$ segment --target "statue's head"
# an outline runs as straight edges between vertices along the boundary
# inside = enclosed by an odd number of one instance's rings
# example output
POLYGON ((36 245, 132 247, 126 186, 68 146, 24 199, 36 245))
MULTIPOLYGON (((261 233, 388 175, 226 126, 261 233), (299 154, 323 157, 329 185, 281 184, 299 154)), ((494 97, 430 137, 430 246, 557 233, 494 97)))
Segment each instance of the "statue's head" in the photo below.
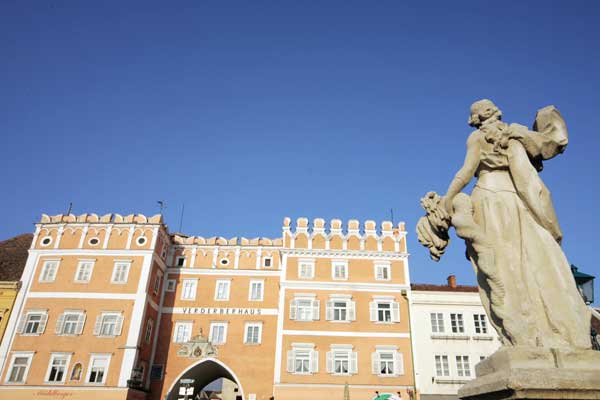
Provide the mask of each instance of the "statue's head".
POLYGON ((472 104, 470 109, 471 113, 468 122, 469 125, 476 128, 480 127, 483 122, 489 119, 494 120, 501 120, 502 116, 501 110, 490 100, 486 99, 482 99, 472 104))

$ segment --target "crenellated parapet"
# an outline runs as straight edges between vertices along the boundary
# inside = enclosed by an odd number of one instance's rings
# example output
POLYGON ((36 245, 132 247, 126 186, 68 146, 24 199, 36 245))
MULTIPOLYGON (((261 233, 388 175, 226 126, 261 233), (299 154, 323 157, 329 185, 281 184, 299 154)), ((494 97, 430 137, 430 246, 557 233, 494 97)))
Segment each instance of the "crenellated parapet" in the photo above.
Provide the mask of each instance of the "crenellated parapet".
POLYGON ((405 241, 406 232, 404 222, 400 222, 395 228, 391 221, 384 221, 378 226, 374 220, 366 220, 362 224, 357 220, 351 219, 345 225, 340 219, 333 219, 327 224, 323 218, 315 218, 310 224, 308 219, 304 217, 298 218, 294 225, 288 216, 283 220, 283 235, 284 247, 288 248, 305 249, 348 250, 379 251, 389 251, 394 252, 405 251, 405 241))
POLYGON ((100 216, 94 213, 85 213, 77 216, 73 214, 59 214, 51 216, 42 213, 40 223, 44 224, 73 223, 88 223, 127 224, 163 224, 162 214, 158 214, 148 217, 142 214, 130 214, 125 216, 118 214, 107 214, 100 216))
POLYGON ((272 239, 263 237, 255 238, 236 237, 228 239, 221 237, 213 237, 207 238, 199 236, 187 236, 176 234, 171 236, 174 244, 183 245, 195 245, 218 246, 268 246, 281 247, 284 241, 280 238, 272 239))

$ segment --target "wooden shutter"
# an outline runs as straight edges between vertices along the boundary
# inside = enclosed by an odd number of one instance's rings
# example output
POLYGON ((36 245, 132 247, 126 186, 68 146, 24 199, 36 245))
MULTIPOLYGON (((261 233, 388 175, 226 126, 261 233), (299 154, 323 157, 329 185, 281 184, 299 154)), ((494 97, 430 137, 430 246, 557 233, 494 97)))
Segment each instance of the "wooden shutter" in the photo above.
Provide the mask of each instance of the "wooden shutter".
POLYGON ((334 309, 333 311, 334 301, 329 300, 331 301, 327 301, 326 308, 326 320, 329 321, 333 320, 334 318, 334 309))
POLYGON ((313 373, 317 373, 318 371, 319 360, 318 351, 313 350, 311 353, 311 363, 310 372, 313 373))
POLYGON ((17 327, 17 333, 22 334, 27 320, 27 315, 25 312, 20 318, 17 327))
POLYGON ((312 319, 315 320, 319 320, 320 318, 320 301, 318 300, 313 300, 312 303, 312 319))
POLYGON ((294 371, 294 352, 292 349, 291 351, 287 351, 287 372, 293 373, 294 371))
POLYGON ((59 315, 56 325, 55 333, 58 335, 62 334, 62 330, 64 325, 65 316, 64 312, 63 314, 59 315))
POLYGON ((123 321, 124 319, 123 315, 119 315, 117 318, 115 329, 115 336, 120 336, 122 332, 123 321))
POLYGON ((97 336, 99 336, 101 332, 102 320, 102 314, 101 314, 97 316, 94 327, 93 334, 97 336))
POLYGON ((394 357, 394 364, 395 369, 394 371, 396 375, 404 375, 404 367, 403 354, 399 352, 395 352, 394 357))
POLYGON ((358 372, 358 353, 356 352, 350 352, 350 359, 349 372, 352 374, 357 374, 358 372))
POLYGON ((327 373, 332 373, 334 372, 333 359, 333 353, 334 352, 330 351, 326 353, 326 369, 327 373))
POLYGON ((377 308, 377 303, 375 302, 371 302, 369 303, 370 317, 370 321, 374 322, 378 321, 377 308))
POLYGON ((379 359, 379 355, 377 352, 373 352, 371 355, 372 363, 372 374, 377 375, 379 375, 380 371, 379 368, 380 368, 379 364, 380 360, 379 359))
POLYGON ((400 322, 400 314, 399 303, 397 302, 392 302, 391 305, 391 312, 392 322, 400 322))
POLYGON ((83 331, 84 325, 85 325, 86 315, 85 313, 81 313, 79 316, 76 328, 76 332, 74 332, 78 335, 81 335, 83 331))
POLYGON ((290 320, 296 320, 297 316, 297 308, 296 299, 292 299, 290 303, 290 314, 289 316, 290 320))
POLYGON ((356 302, 351 300, 350 299, 347 303, 348 309, 347 319, 350 321, 355 321, 356 319, 356 302))
POLYGON ((41 334, 44 333, 47 322, 48 317, 47 313, 43 313, 41 316, 40 322, 37 333, 41 334))

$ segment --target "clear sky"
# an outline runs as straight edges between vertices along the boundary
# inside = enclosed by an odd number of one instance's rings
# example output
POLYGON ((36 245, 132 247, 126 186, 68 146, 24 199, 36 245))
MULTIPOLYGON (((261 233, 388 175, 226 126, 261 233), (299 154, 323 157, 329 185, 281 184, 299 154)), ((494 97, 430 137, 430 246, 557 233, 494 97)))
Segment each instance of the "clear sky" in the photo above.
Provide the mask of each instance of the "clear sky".
POLYGON ((41 213, 63 213, 73 201, 73 213, 158 213, 157 199, 166 201, 165 218, 172 231, 178 230, 181 207, 185 202, 184 233, 207 236, 279 237, 284 216, 387 220, 393 207, 395 220, 407 221, 411 271, 414 282, 443 283, 447 275, 455 272, 460 283, 475 283, 462 243, 455 236, 445 257, 436 265, 417 242, 413 227, 422 213, 418 199, 430 189, 443 193, 464 157, 469 105, 486 96, 503 108, 505 120, 530 125, 538 108, 555 103, 567 121, 571 141, 566 153, 546 163, 542 176, 551 190, 565 237, 564 248, 570 261, 600 279, 600 269, 597 259, 600 138, 600 1, 433 2, 371 1, 238 1, 126 2, 116 1, 5 1, 0 2, 0 161, 3 194, 0 198, 0 239, 32 230, 41 213))

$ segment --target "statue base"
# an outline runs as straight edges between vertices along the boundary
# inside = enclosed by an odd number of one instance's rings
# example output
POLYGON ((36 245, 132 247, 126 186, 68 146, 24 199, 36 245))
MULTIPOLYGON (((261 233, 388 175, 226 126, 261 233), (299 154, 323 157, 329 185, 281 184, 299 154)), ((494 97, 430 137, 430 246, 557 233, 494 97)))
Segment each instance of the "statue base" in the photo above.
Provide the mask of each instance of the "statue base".
POLYGON ((458 395, 462 400, 545 399, 600 400, 600 352, 591 350, 581 350, 575 351, 554 349, 519 347, 503 347, 476 366, 476 372, 477 378, 467 383, 459 390, 458 395))

